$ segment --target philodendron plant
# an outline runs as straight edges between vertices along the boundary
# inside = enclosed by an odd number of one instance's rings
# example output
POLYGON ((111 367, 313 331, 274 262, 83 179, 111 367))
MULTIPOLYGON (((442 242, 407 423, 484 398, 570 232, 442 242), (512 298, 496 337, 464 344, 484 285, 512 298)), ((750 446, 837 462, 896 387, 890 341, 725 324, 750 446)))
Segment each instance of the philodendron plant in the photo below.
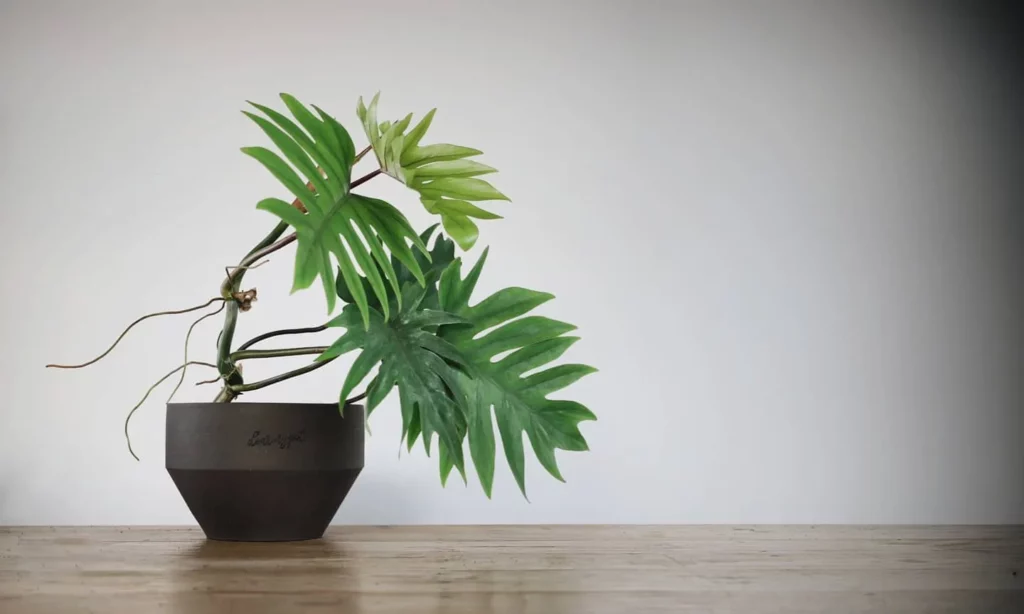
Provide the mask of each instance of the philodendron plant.
POLYGON ((257 146, 241 149, 274 175, 293 200, 269 197, 255 206, 281 220, 235 267, 228 267, 218 296, 189 309, 148 314, 131 324, 105 353, 85 364, 48 366, 73 369, 91 364, 108 354, 135 324, 154 316, 217 308, 193 322, 186 336, 184 361, 150 388, 129 417, 157 385, 179 373, 179 387, 189 365, 214 368, 219 376, 206 382, 221 386, 214 401, 228 403, 245 394, 324 367, 345 354, 357 353, 340 386, 339 409, 364 399, 368 416, 396 387, 401 410, 403 442, 410 450, 419 439, 429 455, 434 436, 443 484, 454 467, 465 480, 464 442, 468 439, 469 452, 485 494, 491 495, 496 453, 495 422, 511 472, 525 495, 524 431, 538 460, 550 474, 561 480, 554 450, 583 451, 588 447, 577 425, 595 416, 579 402, 546 398, 595 370, 583 364, 551 365, 579 338, 569 335, 575 326, 531 313, 553 295, 520 287, 508 287, 483 298, 473 294, 487 257, 486 248, 466 271, 455 249, 470 250, 478 240, 477 221, 501 218, 474 203, 509 199, 481 177, 496 171, 475 159, 482 151, 452 144, 424 144, 435 110, 413 124, 412 113, 396 121, 378 121, 376 95, 367 107, 360 98, 357 114, 370 145, 358 153, 348 132, 337 120, 314 104, 312 110, 288 94, 281 95, 288 114, 252 102, 253 112, 245 111, 279 151, 257 146), (254 305, 256 289, 242 289, 243 276, 267 257, 295 243, 293 292, 319 283, 323 289, 329 316, 341 311, 319 326, 270 331, 235 346, 236 318, 254 305), (410 187, 428 212, 440 217, 440 223, 417 233, 402 212, 390 203, 353 191, 382 174, 410 187), (224 311, 215 363, 188 359, 188 342, 196 323, 224 311), (243 379, 243 361, 298 355, 314 356, 310 364, 257 382, 243 379), (341 333, 330 347, 255 348, 267 339, 322 331, 335 328, 341 333), (362 158, 375 158, 378 168, 353 180, 353 168, 362 158))

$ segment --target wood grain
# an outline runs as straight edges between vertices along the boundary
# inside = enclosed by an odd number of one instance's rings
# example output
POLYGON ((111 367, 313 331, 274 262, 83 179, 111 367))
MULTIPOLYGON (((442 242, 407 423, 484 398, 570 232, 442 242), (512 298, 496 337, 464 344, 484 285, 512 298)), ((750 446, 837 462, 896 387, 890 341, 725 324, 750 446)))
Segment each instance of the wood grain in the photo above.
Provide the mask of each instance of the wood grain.
POLYGON ((486 613, 586 614, 664 612, 836 613, 840 612, 1024 614, 1024 527, 600 526, 419 526, 415 527, 335 527, 320 541, 280 544, 208 543, 195 528, 60 527, 0 528, 0 611, 4 614, 68 612, 128 613, 161 612, 203 613, 207 612, 486 613))

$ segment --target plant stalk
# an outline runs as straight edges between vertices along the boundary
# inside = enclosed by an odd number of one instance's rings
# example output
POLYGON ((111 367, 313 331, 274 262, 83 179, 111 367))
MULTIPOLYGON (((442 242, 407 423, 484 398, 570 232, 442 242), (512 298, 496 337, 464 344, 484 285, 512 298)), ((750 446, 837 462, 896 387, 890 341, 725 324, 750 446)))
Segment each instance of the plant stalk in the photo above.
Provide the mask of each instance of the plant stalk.
POLYGON ((350 190, 355 188, 364 183, 368 181, 374 177, 382 173, 382 170, 378 168, 378 169, 367 174, 362 177, 351 182, 350 186, 350 190))
POLYGON ((288 348, 260 350, 240 350, 230 354, 230 361, 235 362, 243 360, 254 359, 284 357, 321 354, 328 349, 328 346, 319 346, 315 347, 310 347, 288 348))
POLYGON ((226 309, 223 327, 218 341, 217 368, 220 374, 224 378, 225 384, 215 399, 215 402, 230 402, 238 395, 231 390, 231 384, 241 384, 243 380, 230 356, 232 342, 239 311, 239 303, 233 299, 233 294, 239 291, 241 282, 247 267, 260 258, 250 260, 252 255, 274 244, 287 229, 289 225, 282 221, 275 226, 273 230, 248 253, 239 266, 244 268, 236 268, 228 275, 221 287, 221 293, 228 302, 226 309))
MULTIPOLYGON (((235 363, 240 352, 233 356, 231 352, 231 346, 240 308, 239 301, 235 297, 240 289, 240 284, 246 270, 257 261, 295 241, 298 236, 294 232, 281 238, 289 225, 282 221, 242 259, 238 266, 229 272, 221 286, 221 295, 227 302, 224 324, 218 342, 217 368, 225 383, 213 402, 229 402, 235 399, 240 393, 261 388, 309 372, 329 363, 334 359, 311 363, 305 367, 254 383, 246 385, 236 367, 235 363)), ((382 169, 378 169, 350 182, 349 189, 355 188, 382 173, 382 169)), ((269 334, 250 341, 248 345, 273 335, 269 334)), ((297 199, 292 204, 302 211, 301 202, 297 199)), ((373 148, 369 147, 359 154, 359 159, 373 148)))
POLYGON ((239 346, 239 351, 245 350, 258 343, 264 340, 275 337, 285 335, 305 334, 321 332, 329 327, 325 324, 316 327, 285 329, 264 333, 253 338, 239 346))
POLYGON ((281 382, 310 372, 320 368, 332 362, 336 358, 333 358, 322 361, 314 362, 297 369, 280 374, 266 379, 251 383, 228 386, 233 394, 232 399, 241 393, 255 390, 281 382))

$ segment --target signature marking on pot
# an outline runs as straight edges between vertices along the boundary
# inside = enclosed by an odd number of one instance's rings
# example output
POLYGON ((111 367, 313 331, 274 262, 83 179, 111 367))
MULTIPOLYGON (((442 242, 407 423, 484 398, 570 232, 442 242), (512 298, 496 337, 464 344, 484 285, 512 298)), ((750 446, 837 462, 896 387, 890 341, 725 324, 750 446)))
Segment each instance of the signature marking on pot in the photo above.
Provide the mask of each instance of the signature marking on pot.
POLYGON ((277 446, 281 449, 289 449, 294 441, 300 443, 304 441, 304 430, 285 435, 280 433, 275 435, 268 434, 264 434, 259 430, 255 430, 247 442, 247 446, 251 447, 260 446, 277 446))

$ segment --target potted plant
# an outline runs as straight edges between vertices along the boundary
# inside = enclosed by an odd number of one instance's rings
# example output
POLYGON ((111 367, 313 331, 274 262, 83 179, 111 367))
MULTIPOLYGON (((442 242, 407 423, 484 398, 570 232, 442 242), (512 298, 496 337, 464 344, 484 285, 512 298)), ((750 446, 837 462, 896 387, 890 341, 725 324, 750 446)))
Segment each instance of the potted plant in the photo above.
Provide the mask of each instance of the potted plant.
POLYGON ((195 307, 149 314, 132 323, 105 353, 84 364, 47 366, 78 369, 102 359, 136 324, 155 316, 214 309, 193 322, 186 335, 184 361, 155 384, 128 415, 127 421, 157 385, 177 375, 179 388, 190 365, 215 370, 219 391, 212 403, 168 403, 166 418, 166 468, 208 538, 238 540, 286 540, 320 538, 363 466, 364 406, 366 418, 396 388, 402 417, 402 441, 410 450, 420 440, 428 455, 435 449, 443 485, 454 468, 466 480, 464 442, 483 490, 490 498, 496 459, 495 422, 506 459, 525 497, 523 433, 543 468, 561 481, 554 450, 587 450, 578 424, 595 416, 580 403, 546 397, 595 370, 579 363, 551 366, 575 341, 572 325, 534 314, 534 309, 553 298, 550 294, 513 286, 481 298, 473 293, 487 257, 486 248, 466 271, 455 249, 470 250, 478 239, 477 221, 501 217, 473 203, 509 200, 482 177, 496 170, 475 160, 480 150, 449 144, 423 144, 435 110, 413 124, 411 113, 400 120, 377 122, 377 95, 367 107, 360 98, 356 112, 370 144, 358 153, 345 127, 317 106, 309 108, 288 94, 280 95, 290 116, 259 103, 246 113, 279 150, 249 146, 242 149, 277 178, 293 200, 266 198, 255 206, 280 221, 235 267, 229 267, 217 296, 195 307), (321 325, 270 331, 236 345, 235 329, 238 316, 252 308, 258 292, 242 285, 247 272, 289 245, 295 252, 293 292, 320 283, 330 319, 321 325), (249 393, 322 368, 350 352, 356 356, 342 382, 337 403, 309 404, 239 402, 249 393), (354 190, 377 176, 388 176, 415 191, 426 210, 440 218, 440 223, 417 233, 396 206, 354 190), (200 321, 224 312, 215 361, 191 360, 188 350, 189 336, 200 321), (263 380, 249 381, 242 376, 244 361, 310 355, 310 364, 263 380), (341 334, 330 346, 264 347, 264 341, 335 329, 341 334), (378 168, 353 179, 353 166, 364 158, 375 159, 378 168))

